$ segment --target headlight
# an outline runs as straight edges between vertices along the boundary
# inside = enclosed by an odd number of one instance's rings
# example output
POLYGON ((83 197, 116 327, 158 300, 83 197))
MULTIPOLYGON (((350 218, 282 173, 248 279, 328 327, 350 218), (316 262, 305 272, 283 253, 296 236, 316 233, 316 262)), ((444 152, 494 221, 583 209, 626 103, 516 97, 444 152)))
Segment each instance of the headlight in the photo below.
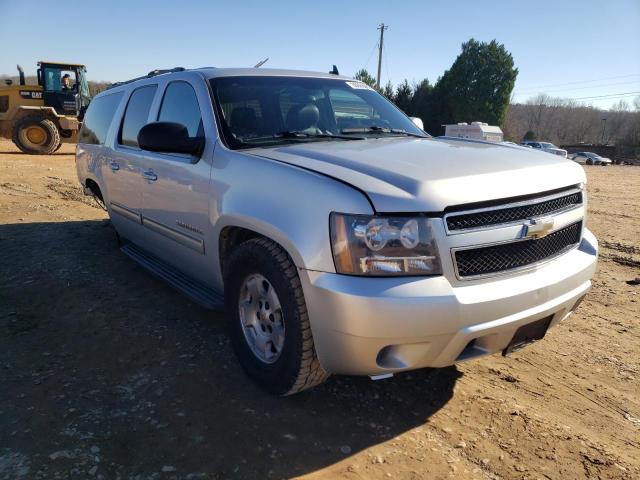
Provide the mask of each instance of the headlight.
POLYGON ((429 219, 422 217, 385 217, 365 215, 352 215, 332 213, 330 218, 332 249, 337 273, 356 275, 384 276, 437 275, 441 274, 441 267, 429 219))

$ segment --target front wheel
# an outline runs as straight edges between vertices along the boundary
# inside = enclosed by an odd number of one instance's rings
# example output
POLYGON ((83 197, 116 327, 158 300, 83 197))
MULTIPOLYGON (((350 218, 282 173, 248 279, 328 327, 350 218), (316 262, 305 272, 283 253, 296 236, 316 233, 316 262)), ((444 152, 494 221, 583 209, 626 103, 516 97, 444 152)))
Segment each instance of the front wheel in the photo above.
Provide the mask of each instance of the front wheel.
POLYGON ((317 358, 303 292, 296 268, 289 256, 279 245, 265 238, 257 238, 246 241, 234 250, 225 264, 225 305, 232 344, 242 367, 249 376, 269 392, 280 395, 293 394, 324 382, 328 377, 317 358))
POLYGON ((13 134, 13 141, 18 148, 23 152, 29 154, 51 154, 55 152, 61 144, 60 133, 55 123, 50 119, 37 115, 30 115, 19 119, 16 123, 13 134))

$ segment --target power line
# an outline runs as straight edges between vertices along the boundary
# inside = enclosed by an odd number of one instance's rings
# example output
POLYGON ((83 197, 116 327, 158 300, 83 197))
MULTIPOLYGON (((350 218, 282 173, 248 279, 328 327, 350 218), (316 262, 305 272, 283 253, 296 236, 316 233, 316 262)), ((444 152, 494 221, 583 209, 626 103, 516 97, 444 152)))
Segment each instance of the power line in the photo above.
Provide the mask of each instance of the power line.
POLYGON ((363 69, 366 70, 370 61, 371 57, 373 54, 373 53, 378 46, 378 42, 376 38, 376 41, 373 46, 366 62, 364 65, 363 69))
POLYGON ((388 79, 389 82, 391 77, 389 66, 388 56, 387 47, 388 46, 384 45, 383 50, 384 59, 385 63, 385 67, 388 79))
POLYGON ((596 79, 578 81, 574 82, 561 83, 557 84, 551 84, 529 87, 524 87, 519 90, 534 90, 542 88, 551 87, 580 84, 596 82, 606 80, 611 80, 625 78, 636 77, 640 77, 640 73, 633 74, 618 76, 608 77, 604 77, 596 79))
MULTIPOLYGON (((623 82, 619 82, 607 84, 591 85, 587 86, 577 87, 566 89, 554 89, 548 90, 540 89, 530 89, 533 91, 539 90, 545 92, 543 93, 554 92, 572 91, 579 90, 607 87, 619 85, 634 84, 640 83, 640 79, 637 80, 623 82)), ((521 90, 516 90, 515 93, 521 93, 521 90)))
POLYGON ((594 99, 601 98, 622 97, 640 95, 640 91, 636 91, 634 92, 626 92, 614 94, 602 95, 597 96, 577 97, 569 97, 570 99, 575 100, 579 100, 594 99))

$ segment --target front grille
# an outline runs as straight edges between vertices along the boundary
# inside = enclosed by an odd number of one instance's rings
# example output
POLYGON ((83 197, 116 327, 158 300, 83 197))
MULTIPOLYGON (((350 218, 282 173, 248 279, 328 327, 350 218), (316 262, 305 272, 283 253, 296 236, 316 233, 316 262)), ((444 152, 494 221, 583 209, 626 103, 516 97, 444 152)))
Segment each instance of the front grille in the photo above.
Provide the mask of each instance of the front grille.
POLYGON ((578 222, 556 231, 542 238, 519 241, 503 244, 456 251, 454 255, 459 277, 468 277, 480 275, 494 274, 532 265, 557 256, 578 244, 581 236, 582 222, 578 222))
POLYGON ((516 222, 536 217, 553 214, 579 206, 583 201, 581 192, 575 192, 567 195, 546 200, 543 200, 537 203, 530 203, 523 205, 471 213, 448 216, 446 220, 449 231, 463 230, 486 227, 496 225, 516 222))

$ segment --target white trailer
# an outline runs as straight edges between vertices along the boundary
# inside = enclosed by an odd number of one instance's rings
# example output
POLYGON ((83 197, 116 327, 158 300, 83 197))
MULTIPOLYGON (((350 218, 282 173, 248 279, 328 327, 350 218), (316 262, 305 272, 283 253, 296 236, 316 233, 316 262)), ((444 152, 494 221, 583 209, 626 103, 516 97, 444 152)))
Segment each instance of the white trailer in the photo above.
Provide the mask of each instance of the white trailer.
POLYGON ((497 126, 492 126, 482 122, 471 122, 470 124, 464 123, 460 123, 447 125, 443 125, 445 128, 445 136, 452 137, 490 141, 493 142, 503 142, 503 131, 497 126))

